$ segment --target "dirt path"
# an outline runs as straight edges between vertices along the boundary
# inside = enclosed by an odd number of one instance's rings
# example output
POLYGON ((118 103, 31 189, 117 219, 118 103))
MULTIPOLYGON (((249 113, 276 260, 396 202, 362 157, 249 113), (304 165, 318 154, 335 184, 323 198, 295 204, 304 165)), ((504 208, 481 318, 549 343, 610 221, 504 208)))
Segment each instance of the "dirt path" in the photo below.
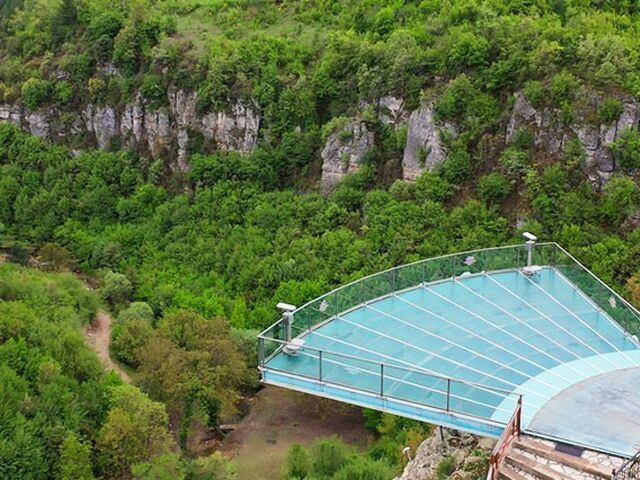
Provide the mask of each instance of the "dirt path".
POLYGON ((235 430, 225 438, 221 450, 226 456, 236 458, 238 466, 238 480, 280 480, 285 457, 290 447, 295 443, 309 445, 317 438, 338 435, 346 442, 361 448, 366 447, 371 434, 364 428, 364 421, 360 409, 336 402, 275 387, 268 386, 263 389, 253 398, 250 413, 240 421, 235 430))
POLYGON ((112 319, 109 314, 99 309, 96 315, 95 319, 85 332, 88 341, 96 352, 105 369, 109 370, 115 370, 126 383, 132 383, 129 375, 118 365, 111 359, 109 348, 110 342, 112 319))

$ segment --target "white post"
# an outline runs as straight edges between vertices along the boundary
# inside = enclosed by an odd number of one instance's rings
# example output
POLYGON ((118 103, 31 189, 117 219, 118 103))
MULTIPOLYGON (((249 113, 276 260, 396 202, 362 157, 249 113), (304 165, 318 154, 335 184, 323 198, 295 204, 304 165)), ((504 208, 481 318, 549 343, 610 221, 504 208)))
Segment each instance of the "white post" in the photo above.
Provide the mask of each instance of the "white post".
POLYGON ((531 267, 533 263, 533 250, 536 240, 537 242, 537 237, 534 235, 528 232, 524 232, 523 235, 527 240, 526 244, 527 248, 527 267, 531 267))
POLYGON ((291 328, 293 321, 293 313, 296 309, 296 306, 281 302, 277 304, 277 308, 283 311, 282 321, 283 321, 285 329, 285 341, 290 344, 291 341, 291 328))

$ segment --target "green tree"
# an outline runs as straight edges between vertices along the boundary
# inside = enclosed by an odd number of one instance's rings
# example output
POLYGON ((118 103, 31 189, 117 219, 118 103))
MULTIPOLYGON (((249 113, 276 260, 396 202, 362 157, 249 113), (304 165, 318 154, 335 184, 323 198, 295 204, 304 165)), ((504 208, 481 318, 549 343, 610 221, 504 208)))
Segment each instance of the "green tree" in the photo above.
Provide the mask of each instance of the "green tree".
POLYGON ((151 400, 136 388, 128 385, 122 385, 111 388, 110 395, 111 406, 106 419, 97 435, 96 446, 98 465, 103 478, 112 479, 131 478, 131 465, 147 462, 156 456, 166 454, 175 448, 174 443, 168 430, 168 417, 163 405, 151 400))
POLYGON ((57 463, 56 474, 55 476, 56 480, 92 480, 95 478, 92 471, 91 454, 91 449, 90 445, 80 440, 76 434, 69 432, 60 447, 60 456, 57 463))
POLYGON ((124 274, 111 271, 108 271, 104 276, 101 288, 102 297, 107 301, 115 308, 123 308, 129 301, 133 288, 130 282, 124 274))
POLYGON ((311 458, 309 453, 306 448, 299 444, 294 444, 288 451, 286 459, 286 474, 288 479, 294 477, 299 478, 305 478, 311 473, 311 458))

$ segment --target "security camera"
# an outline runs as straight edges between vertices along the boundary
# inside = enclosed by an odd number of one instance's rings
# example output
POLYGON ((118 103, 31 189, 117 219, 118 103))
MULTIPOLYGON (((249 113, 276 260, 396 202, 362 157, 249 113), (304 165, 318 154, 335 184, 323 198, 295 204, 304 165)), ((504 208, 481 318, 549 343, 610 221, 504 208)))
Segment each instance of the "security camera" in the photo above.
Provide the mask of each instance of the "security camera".
POLYGON ((538 239, 536 236, 529 232, 525 232, 524 231, 523 236, 530 241, 534 241, 534 242, 538 240, 538 239))
POLYGON ((291 312, 295 311, 297 307, 293 305, 281 302, 280 302, 275 306, 279 309, 285 312, 291 312))

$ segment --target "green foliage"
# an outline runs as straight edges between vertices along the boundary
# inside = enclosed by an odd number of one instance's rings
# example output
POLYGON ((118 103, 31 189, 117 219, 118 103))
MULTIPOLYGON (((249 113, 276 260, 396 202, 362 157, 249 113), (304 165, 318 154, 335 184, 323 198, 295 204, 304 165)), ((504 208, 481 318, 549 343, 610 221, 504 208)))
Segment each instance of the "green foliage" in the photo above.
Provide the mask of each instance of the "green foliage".
POLYGON ((492 173, 481 177, 478 183, 478 194, 483 200, 489 203, 499 203, 512 192, 512 184, 505 176, 499 173, 492 173))
POLYGON ((128 385, 122 385, 111 388, 109 392, 110 409, 105 421, 97 435, 96 448, 98 455, 99 469, 103 478, 116 479, 128 477, 132 465, 147 462, 156 456, 168 454, 174 446, 173 441, 168 431, 168 418, 164 406, 151 400, 136 388, 128 385))
POLYGON ((306 448, 299 444, 294 444, 288 451, 286 459, 286 475, 288 479, 294 477, 303 479, 309 475, 311 471, 311 458, 309 453, 306 448))
POLYGON ((623 105, 621 100, 614 98, 608 97, 599 105, 598 110, 598 116, 602 124, 610 124, 618 120, 620 116, 623 112, 623 105))
POLYGON ((564 70, 557 74, 552 78, 550 88, 551 97, 557 106, 560 106, 567 102, 572 101, 577 92, 579 85, 579 80, 572 74, 564 70))
POLYGON ((617 226, 637 207, 640 200, 640 192, 637 185, 632 179, 621 175, 614 177, 605 185, 602 206, 602 213, 606 220, 617 226))
POLYGON ((430 200, 440 202, 446 201, 451 192, 451 187, 448 181, 442 177, 429 172, 425 172, 416 179, 415 186, 415 195, 417 200, 430 200))
POLYGON ((640 133, 637 129, 631 128, 627 128, 619 134, 617 139, 610 145, 615 160, 623 169, 634 169, 640 167, 640 133))
POLYGON ((57 464, 55 480, 92 480, 95 478, 92 470, 91 457, 91 446, 81 441, 75 433, 69 432, 60 447, 60 457, 57 464))
POLYGON ((21 91, 21 97, 24 104, 29 110, 35 110, 43 104, 51 99, 51 86, 48 81, 35 78, 30 78, 22 84, 21 91))
POLYGON ((313 445, 311 450, 312 462, 312 470, 315 475, 327 477, 333 475, 337 472, 347 463, 350 452, 348 447, 336 437, 316 440, 313 445))
POLYGON ((436 468, 436 478, 439 480, 447 480, 451 474, 455 471, 456 467, 456 463, 454 457, 444 457, 438 464, 436 468))
POLYGON ((111 271, 107 271, 103 279, 101 290, 102 297, 114 307, 118 309, 124 307, 128 304, 133 288, 130 282, 124 274, 111 271))

